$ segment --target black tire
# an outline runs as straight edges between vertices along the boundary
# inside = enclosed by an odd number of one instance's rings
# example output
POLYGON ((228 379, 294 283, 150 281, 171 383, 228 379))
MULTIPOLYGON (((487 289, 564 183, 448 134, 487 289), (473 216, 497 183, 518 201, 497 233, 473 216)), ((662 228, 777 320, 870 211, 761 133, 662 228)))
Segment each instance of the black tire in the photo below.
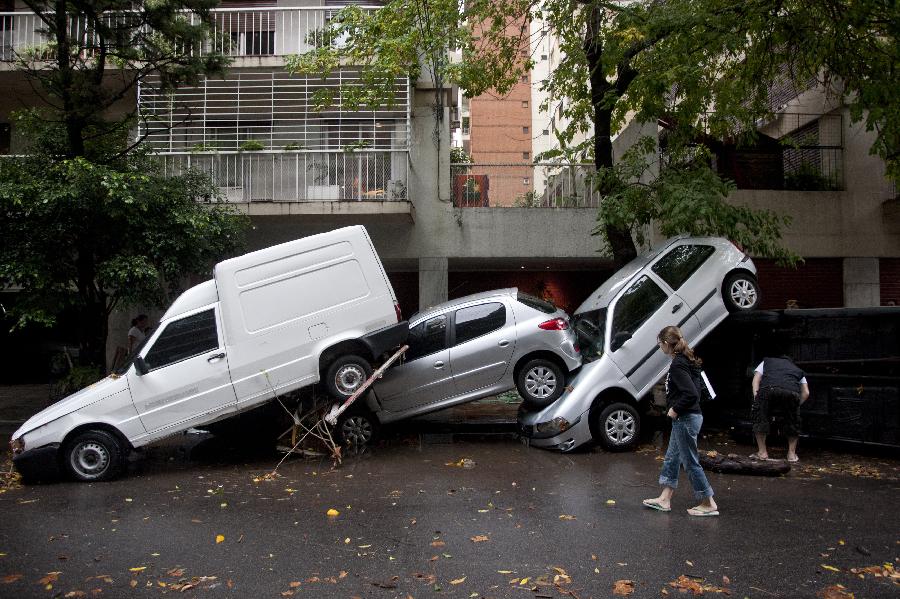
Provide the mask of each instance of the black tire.
POLYGON ((373 371, 369 361, 362 357, 355 355, 346 355, 338 358, 328 367, 325 377, 326 387, 330 395, 339 401, 344 401, 360 388, 373 371))
POLYGON ((610 451, 622 451, 629 450, 637 445, 640 434, 641 418, 637 409, 630 404, 617 402, 607 405, 601 410, 597 411, 592 424, 592 431, 596 440, 606 449, 610 451))
POLYGON ((375 416, 370 410, 356 408, 348 410, 339 418, 334 430, 339 444, 346 446, 360 448, 370 444, 376 438, 379 424, 375 416))
POLYGON ((727 276, 723 285, 722 292, 723 300, 729 312, 744 312, 756 309, 760 305, 761 295, 757 279, 751 273, 744 271, 736 271, 727 276))
POLYGON ((543 408, 554 402, 562 395, 565 385, 565 373, 561 367, 551 360, 537 358, 528 361, 520 368, 516 377, 516 386, 519 394, 527 406, 535 408, 543 408))
POLYGON ((74 480, 84 482, 108 481, 114 478, 121 472, 124 461, 125 453, 120 442, 113 434, 100 430, 90 430, 77 435, 65 444, 62 454, 63 468, 74 480))

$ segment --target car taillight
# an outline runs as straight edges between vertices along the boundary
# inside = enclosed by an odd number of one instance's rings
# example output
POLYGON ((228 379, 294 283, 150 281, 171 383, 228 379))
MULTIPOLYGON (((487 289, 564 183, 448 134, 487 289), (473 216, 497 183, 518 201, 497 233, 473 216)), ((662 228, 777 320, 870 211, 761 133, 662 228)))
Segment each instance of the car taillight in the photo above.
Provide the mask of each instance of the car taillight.
POLYGON ((394 302, 395 311, 397 319, 397 323, 402 321, 402 313, 401 308, 398 302, 394 302))
POLYGON ((538 325, 540 329, 547 330, 567 330, 569 327, 568 323, 565 319, 561 318, 557 318, 544 322, 538 325))

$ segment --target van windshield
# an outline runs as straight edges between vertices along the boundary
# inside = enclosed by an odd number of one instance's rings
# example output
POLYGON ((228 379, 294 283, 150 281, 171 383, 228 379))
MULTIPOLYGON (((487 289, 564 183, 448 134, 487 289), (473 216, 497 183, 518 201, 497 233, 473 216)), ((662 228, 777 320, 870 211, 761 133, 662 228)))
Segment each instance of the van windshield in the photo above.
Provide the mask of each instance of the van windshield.
POLYGON ((603 355, 604 348, 607 307, 578 314, 574 318, 574 328, 583 358, 589 361, 597 359, 603 355))

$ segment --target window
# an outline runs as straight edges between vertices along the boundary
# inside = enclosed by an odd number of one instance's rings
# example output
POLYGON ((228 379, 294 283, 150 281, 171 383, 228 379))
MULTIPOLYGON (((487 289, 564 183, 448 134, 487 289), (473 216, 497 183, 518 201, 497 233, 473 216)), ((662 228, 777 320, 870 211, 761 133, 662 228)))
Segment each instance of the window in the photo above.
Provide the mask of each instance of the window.
POLYGON ((407 362, 429 355, 447 348, 446 329, 446 315, 441 315, 422 322, 410 330, 407 342, 409 346, 405 356, 407 362))
POLYGON ((549 135, 549 131, 548 129, 544 129, 543 131, 542 129, 542 135, 546 136, 549 135))
POLYGON ((582 356, 589 361, 599 358, 603 354, 604 348, 604 337, 607 312, 606 308, 599 309, 580 314, 575 320, 573 328, 577 337, 582 356))
POLYGON ((521 77, 521 83, 527 83, 529 82, 529 78, 527 74, 521 77))
POLYGON ((667 299, 666 293, 655 283, 645 275, 630 287, 617 301, 613 316, 611 336, 612 335, 611 350, 615 351, 630 338, 637 330, 667 299))
POLYGON ((203 312, 191 315, 168 324, 146 355, 145 360, 150 370, 155 370, 186 359, 203 354, 219 347, 214 309, 210 309, 203 312))
POLYGON ((465 115, 462 119, 462 130, 464 134, 469 134, 470 126, 470 117, 465 115))
POLYGON ((527 160, 530 159, 530 152, 522 152, 522 158, 523 160, 527 160))
POLYGON ((529 134, 530 130, 531 129, 527 126, 523 126, 522 129, 523 134, 529 134))
POLYGON ((487 303, 460 309, 456 312, 455 329, 455 346, 486 334, 502 327, 506 321, 506 309, 502 303, 487 303))
POLYGON ((522 101, 521 104, 522 108, 527 108, 529 107, 529 103, 526 99, 526 101, 522 101))
POLYGON ((672 249, 652 266, 652 271, 658 275, 675 290, 679 289, 687 280, 706 260, 714 251, 713 246, 693 245, 682 245, 672 249))
POLYGON ((519 292, 517 295, 517 301, 529 307, 549 315, 556 312, 557 308, 551 303, 542 299, 540 299, 531 295, 519 292))
POLYGON ((530 183, 530 178, 528 177, 523 177, 523 185, 529 185, 530 183))
POLYGON ((546 54, 542 54, 540 59, 543 61, 548 59, 546 54))

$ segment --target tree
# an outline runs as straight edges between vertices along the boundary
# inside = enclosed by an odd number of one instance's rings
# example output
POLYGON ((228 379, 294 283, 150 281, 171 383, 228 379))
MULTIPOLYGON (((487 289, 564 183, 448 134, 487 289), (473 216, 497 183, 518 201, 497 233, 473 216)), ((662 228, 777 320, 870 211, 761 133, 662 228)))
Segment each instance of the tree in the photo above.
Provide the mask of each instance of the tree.
POLYGON ((23 51, 17 58, 16 68, 31 82, 43 101, 42 105, 18 114, 15 126, 21 139, 29 140, 23 157, 0 160, 0 285, 20 290, 13 313, 14 327, 53 324, 61 312, 71 309, 76 314, 82 362, 97 366, 103 365, 110 313, 131 303, 163 303, 187 274, 207 272, 211 263, 238 249, 247 220, 219 201, 219 192, 208 177, 193 172, 166 177, 150 153, 132 134, 139 114, 134 98, 137 85, 153 72, 165 90, 196 81, 206 74, 220 72, 226 63, 224 56, 199 51, 209 32, 209 0, 162 1, 138 3, 110 0, 41 2, 25 1, 40 17, 48 44, 23 51), (110 109, 121 104, 135 108, 120 118, 110 117, 110 109))
MULTIPOLYGON (((555 132, 564 149, 555 156, 593 160, 598 170, 597 183, 604 199, 598 214, 598 228, 619 264, 637 253, 634 242, 651 222, 667 233, 719 234, 739 241, 752 253, 790 260, 796 258, 780 245, 780 231, 787 221, 772 212, 752 210, 724 202, 733 187, 709 168, 706 148, 697 140, 718 136, 747 141, 755 136, 755 121, 770 112, 766 96, 769 82, 789 80, 799 86, 810 73, 830 81, 841 80, 839 91, 850 104, 853 117, 879 133, 874 149, 888 161, 890 173, 897 174, 900 121, 896 94, 891 94, 897 79, 896 4, 869 0, 816 0, 804 3, 764 0, 748 4, 724 0, 626 1, 612 0, 474 0, 455 16, 457 0, 392 0, 385 7, 387 19, 355 13, 347 20, 339 15, 329 26, 338 44, 299 58, 295 66, 301 70, 327 72, 344 58, 367 69, 391 63, 395 75, 419 76, 418 43, 431 50, 460 48, 464 59, 443 69, 442 79, 461 85, 470 97, 491 90, 503 96, 533 62, 521 60, 518 50, 531 34, 524 26, 514 36, 515 25, 539 18, 557 39, 563 61, 542 86, 555 101, 563 99, 567 128, 555 132), (628 117, 651 123, 662 122, 668 127, 666 161, 644 139, 619 165, 613 161, 612 138, 628 117), (402 53, 389 42, 391 30, 417 32, 404 39, 402 53), (586 143, 573 143, 579 133, 588 134, 586 143), (376 56, 379 50, 388 50, 387 62, 376 56), (428 11, 410 9, 412 5, 429 7, 428 11), (832 17, 823 25, 822 14, 832 17)), ((370 88, 369 102, 377 102, 377 90, 370 88)))

